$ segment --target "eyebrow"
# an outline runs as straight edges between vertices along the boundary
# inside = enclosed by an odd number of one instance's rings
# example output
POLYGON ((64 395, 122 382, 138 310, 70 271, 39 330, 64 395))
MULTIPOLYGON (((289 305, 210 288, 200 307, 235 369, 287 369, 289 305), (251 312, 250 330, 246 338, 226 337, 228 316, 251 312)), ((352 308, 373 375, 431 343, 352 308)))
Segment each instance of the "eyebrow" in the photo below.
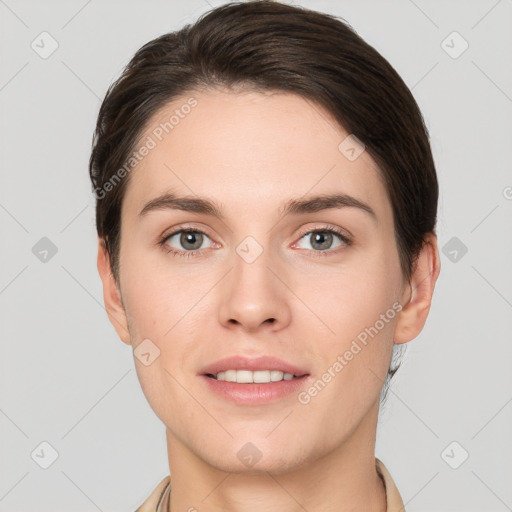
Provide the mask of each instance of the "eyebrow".
MULTIPOLYGON (((373 209, 367 204, 358 199, 346 194, 338 193, 333 194, 315 196, 307 199, 289 200, 280 210, 280 215, 284 216, 291 214, 303 214, 312 213, 329 209, 340 209, 346 207, 357 208, 367 213, 377 221, 377 217, 373 209)), ((224 216, 220 207, 212 200, 195 196, 181 197, 172 193, 166 193, 147 202, 139 213, 139 217, 143 217, 149 212, 157 210, 173 209, 198 213, 207 214, 222 220, 224 216)))

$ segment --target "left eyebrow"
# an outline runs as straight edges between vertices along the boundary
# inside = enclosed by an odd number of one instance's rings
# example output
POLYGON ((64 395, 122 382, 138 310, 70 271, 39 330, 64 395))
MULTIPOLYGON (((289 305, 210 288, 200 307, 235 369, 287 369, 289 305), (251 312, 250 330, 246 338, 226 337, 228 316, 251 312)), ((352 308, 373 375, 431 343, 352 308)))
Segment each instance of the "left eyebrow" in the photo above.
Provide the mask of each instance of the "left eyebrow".
POLYGON ((377 220, 376 214, 370 206, 362 201, 352 196, 340 192, 335 194, 315 196, 307 199, 293 200, 287 202, 281 212, 282 215, 312 213, 329 209, 340 209, 346 207, 350 207, 357 208, 367 213, 377 220))
MULTIPOLYGON (((377 217, 373 209, 367 204, 358 199, 346 194, 335 194, 314 196, 307 199, 291 200, 285 203, 280 210, 280 215, 284 216, 290 214, 307 214, 329 209, 338 209, 346 207, 357 208, 367 213, 377 221, 377 217)), ((167 209, 173 209, 198 213, 207 214, 222 220, 224 217, 220 207, 212 200, 195 196, 196 197, 181 197, 171 193, 166 193, 147 202, 139 213, 139 217, 142 217, 151 211, 167 209)))

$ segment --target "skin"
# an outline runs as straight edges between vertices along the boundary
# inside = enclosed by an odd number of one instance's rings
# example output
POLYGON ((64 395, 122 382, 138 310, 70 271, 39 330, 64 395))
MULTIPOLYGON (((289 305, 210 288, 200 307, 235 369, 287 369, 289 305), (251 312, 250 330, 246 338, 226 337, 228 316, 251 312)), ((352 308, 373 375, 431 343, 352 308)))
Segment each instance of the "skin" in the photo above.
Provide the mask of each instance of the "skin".
MULTIPOLYGON (((405 343, 418 336, 426 320, 440 266, 436 236, 428 234, 409 282, 400 269, 391 206, 377 166, 366 150, 351 162, 337 148, 348 133, 317 105, 293 94, 246 91, 202 90, 175 99, 153 117, 144 136, 193 96, 199 104, 133 169, 122 207, 119 287, 114 280, 103 241, 98 242, 98 268, 102 280, 106 310, 121 340, 135 349, 144 339, 150 339, 161 353, 148 367, 135 358, 136 368, 145 397, 166 428, 172 494, 166 510, 183 510, 247 512, 307 510, 311 512, 368 510, 386 511, 385 489, 376 472, 374 453, 380 394, 390 362, 393 343, 405 343), (274 403, 256 406, 236 405, 212 393, 197 375, 200 368, 230 354, 274 355, 308 370, 308 389, 345 352, 360 332, 372 325, 397 301, 403 308, 308 404, 300 404, 295 393, 274 403), (371 206, 377 218, 353 206, 284 217, 278 212, 288 200, 335 192, 346 193, 371 206), (169 190, 181 195, 208 197, 218 203, 225 216, 222 221, 207 214, 165 209, 138 215, 147 202, 169 190), (205 232, 199 253, 189 258, 175 256, 157 244, 160 237, 183 225, 205 232), (353 237, 350 246, 333 234, 332 243, 319 250, 311 230, 325 231, 326 226, 336 226, 353 237), (251 265, 237 254, 236 247, 250 234, 264 250, 251 265), (247 468, 236 454, 249 441, 263 454, 258 464, 247 468)), ((181 245, 179 233, 166 244, 185 254, 192 244, 181 245)))

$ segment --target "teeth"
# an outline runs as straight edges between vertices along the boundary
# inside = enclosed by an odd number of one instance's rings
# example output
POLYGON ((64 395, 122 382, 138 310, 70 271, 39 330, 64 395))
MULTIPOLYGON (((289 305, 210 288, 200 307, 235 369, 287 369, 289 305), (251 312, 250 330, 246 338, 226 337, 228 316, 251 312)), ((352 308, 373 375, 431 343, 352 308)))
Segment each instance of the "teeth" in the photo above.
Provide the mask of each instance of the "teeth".
POLYGON ((291 380, 296 377, 292 374, 274 370, 251 371, 247 370, 228 370, 218 373, 215 377, 217 380, 240 383, 267 383, 285 380, 291 380))

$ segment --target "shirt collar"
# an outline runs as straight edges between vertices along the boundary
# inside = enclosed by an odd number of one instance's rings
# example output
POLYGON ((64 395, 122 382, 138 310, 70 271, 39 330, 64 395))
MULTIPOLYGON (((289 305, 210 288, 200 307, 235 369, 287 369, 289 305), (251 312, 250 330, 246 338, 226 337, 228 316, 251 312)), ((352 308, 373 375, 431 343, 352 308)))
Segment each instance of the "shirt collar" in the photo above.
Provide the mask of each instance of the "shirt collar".
POLYGON ((387 512, 405 512, 405 508, 400 494, 389 472, 383 463, 377 458, 375 458, 377 472, 381 477, 384 483, 386 494, 387 512))
MULTIPOLYGON (((376 469, 384 484, 386 493, 386 501, 387 507, 386 512, 405 512, 405 508, 400 494, 388 470, 380 459, 375 458, 376 469)), ((160 482, 147 499, 135 512, 160 512, 165 504, 169 500, 168 496, 170 492, 170 474, 160 482)))

